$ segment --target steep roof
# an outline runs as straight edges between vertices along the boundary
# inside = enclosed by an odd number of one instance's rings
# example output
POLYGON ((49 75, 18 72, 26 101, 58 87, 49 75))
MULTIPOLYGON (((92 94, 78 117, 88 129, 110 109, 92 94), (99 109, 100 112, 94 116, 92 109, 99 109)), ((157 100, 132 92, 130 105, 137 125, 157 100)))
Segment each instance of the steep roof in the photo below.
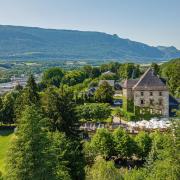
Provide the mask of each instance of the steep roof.
POLYGON ((128 79, 130 80, 125 80, 122 86, 124 88, 131 88, 137 83, 139 79, 128 79))
POLYGON ((155 74, 153 69, 149 68, 141 77, 137 83, 133 86, 133 90, 167 90, 167 88, 164 82, 155 74))

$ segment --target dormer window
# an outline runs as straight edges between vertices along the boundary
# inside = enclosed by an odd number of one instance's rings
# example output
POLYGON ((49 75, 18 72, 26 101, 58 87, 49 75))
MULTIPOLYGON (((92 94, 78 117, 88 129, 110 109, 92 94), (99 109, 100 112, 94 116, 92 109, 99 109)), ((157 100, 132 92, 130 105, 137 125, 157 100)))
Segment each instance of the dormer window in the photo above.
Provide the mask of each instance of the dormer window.
POLYGON ((144 92, 141 92, 141 96, 144 96, 144 92))
POLYGON ((150 92, 150 96, 153 96, 153 92, 151 90, 150 92))
POLYGON ((160 96, 162 96, 162 92, 160 90, 159 95, 160 96))

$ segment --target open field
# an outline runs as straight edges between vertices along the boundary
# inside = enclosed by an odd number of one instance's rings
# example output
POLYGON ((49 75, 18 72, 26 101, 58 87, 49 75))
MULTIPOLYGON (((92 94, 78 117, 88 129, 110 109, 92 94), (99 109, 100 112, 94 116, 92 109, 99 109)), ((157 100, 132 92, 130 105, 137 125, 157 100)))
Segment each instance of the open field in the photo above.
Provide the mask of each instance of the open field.
POLYGON ((11 130, 12 131, 8 130, 0 130, 0 170, 3 174, 4 170, 4 162, 8 148, 10 144, 10 140, 11 140, 13 135, 13 131, 11 130))

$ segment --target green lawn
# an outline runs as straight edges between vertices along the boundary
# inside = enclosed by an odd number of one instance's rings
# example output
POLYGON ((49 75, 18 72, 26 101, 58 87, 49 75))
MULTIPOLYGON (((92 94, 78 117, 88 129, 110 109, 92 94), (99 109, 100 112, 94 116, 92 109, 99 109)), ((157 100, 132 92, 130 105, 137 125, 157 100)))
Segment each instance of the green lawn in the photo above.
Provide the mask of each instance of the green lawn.
POLYGON ((0 170, 3 174, 4 170, 4 162, 5 158, 10 142, 11 139, 13 135, 13 131, 5 130, 1 131, 3 130, 0 130, 0 170))

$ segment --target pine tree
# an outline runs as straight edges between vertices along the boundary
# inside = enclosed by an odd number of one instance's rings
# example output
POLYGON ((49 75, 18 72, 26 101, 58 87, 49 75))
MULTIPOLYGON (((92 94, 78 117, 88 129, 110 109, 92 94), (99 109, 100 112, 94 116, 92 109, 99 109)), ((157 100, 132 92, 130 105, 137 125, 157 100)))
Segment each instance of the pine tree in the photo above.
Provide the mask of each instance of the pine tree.
POLYGON ((45 113, 47 116, 51 121, 51 126, 53 131, 57 130, 61 132, 64 132, 67 136, 72 138, 79 137, 79 124, 77 116, 75 109, 75 104, 73 101, 73 93, 67 88, 61 87, 60 90, 49 88, 47 90, 44 94, 42 98, 43 110, 44 108, 45 113))
POLYGON ((26 99, 24 99, 24 103, 27 105, 38 104, 39 102, 39 98, 40 100, 38 92, 38 88, 33 75, 30 75, 28 80, 27 83, 26 88, 25 86, 24 96, 22 96, 26 99))
POLYGON ((49 142, 47 136, 46 137, 45 127, 43 124, 44 119, 42 117, 36 106, 31 106, 33 107, 28 106, 30 107, 26 107, 25 111, 23 112, 22 117, 19 122, 17 127, 17 131, 14 138, 8 153, 6 171, 7 169, 7 176, 6 178, 11 180, 42 180, 51 179, 52 175, 51 171, 48 166, 48 162, 49 162, 46 155, 46 150, 48 146, 49 142))
POLYGON ((15 105, 16 117, 19 118, 21 117, 21 114, 26 106, 37 105, 37 106, 40 105, 40 98, 38 92, 38 88, 33 75, 30 75, 28 79, 27 83, 24 89, 20 91, 19 90, 19 95, 17 99, 16 100, 15 105))

